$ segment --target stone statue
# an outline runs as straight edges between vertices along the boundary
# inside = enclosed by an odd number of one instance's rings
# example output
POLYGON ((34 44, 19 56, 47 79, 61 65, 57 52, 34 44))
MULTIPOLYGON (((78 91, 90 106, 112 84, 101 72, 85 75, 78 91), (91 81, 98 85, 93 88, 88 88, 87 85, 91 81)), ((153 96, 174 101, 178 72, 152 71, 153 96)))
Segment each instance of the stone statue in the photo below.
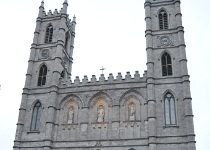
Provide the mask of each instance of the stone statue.
POLYGON ((130 113, 129 120, 133 121, 134 119, 135 121, 135 106, 136 105, 132 104, 130 106, 130 113))
POLYGON ((73 122, 74 115, 74 111, 72 107, 69 109, 68 116, 68 124, 72 124, 73 122))
POLYGON ((98 112, 98 117, 97 121, 100 122, 104 122, 104 117, 105 113, 103 107, 104 106, 100 106, 98 112))

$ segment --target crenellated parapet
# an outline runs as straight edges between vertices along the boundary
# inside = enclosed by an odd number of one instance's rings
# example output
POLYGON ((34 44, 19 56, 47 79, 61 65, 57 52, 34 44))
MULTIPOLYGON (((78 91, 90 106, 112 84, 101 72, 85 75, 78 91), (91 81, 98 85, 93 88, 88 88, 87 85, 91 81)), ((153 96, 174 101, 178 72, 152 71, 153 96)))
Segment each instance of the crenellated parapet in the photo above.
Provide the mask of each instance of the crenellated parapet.
POLYGON ((50 9, 46 14, 44 6, 44 1, 42 1, 40 6, 39 9, 40 9, 39 14, 39 18, 55 17, 58 16, 63 15, 63 14, 68 16, 67 12, 68 2, 65 0, 63 4, 63 6, 60 10, 59 12, 56 8, 53 13, 50 9))
POLYGON ((131 83, 142 82, 146 82, 147 75, 147 71, 144 72, 143 77, 140 76, 139 71, 136 71, 134 75, 132 76, 128 71, 125 76, 124 78, 121 73, 117 73, 119 74, 115 78, 113 74, 111 72, 107 78, 102 73, 98 79, 97 80, 96 75, 92 75, 92 76, 89 80, 86 74, 83 79, 80 79, 79 76, 75 76, 77 77, 72 81, 70 80, 66 80, 62 78, 60 78, 60 85, 71 86, 80 86, 95 85, 112 84, 112 83, 114 84, 131 83))

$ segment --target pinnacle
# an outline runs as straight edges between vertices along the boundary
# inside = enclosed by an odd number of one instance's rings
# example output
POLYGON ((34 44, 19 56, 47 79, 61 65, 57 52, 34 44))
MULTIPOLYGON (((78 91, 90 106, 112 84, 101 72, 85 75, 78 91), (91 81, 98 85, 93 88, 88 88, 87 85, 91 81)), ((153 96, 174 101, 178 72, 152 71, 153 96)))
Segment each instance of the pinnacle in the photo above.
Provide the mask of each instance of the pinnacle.
POLYGON ((74 14, 73 21, 76 22, 76 16, 74 14))
POLYGON ((44 7, 44 0, 42 0, 40 8, 41 7, 45 8, 44 7))

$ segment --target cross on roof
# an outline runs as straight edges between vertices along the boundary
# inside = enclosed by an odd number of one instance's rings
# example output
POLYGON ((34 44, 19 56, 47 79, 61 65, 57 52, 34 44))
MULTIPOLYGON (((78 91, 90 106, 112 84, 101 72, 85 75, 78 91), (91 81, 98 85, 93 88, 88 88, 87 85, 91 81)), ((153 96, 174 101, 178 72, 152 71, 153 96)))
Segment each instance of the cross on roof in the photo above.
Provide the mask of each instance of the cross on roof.
POLYGON ((99 70, 102 70, 102 75, 103 73, 103 71, 107 68, 103 68, 103 65, 102 68, 99 70))

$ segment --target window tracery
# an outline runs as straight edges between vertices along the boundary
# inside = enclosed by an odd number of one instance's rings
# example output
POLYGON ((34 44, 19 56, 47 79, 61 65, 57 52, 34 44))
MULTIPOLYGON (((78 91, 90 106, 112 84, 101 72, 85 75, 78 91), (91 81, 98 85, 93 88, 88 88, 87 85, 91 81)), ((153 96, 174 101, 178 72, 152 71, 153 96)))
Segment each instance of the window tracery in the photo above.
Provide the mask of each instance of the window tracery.
POLYGON ((42 66, 39 71, 38 84, 38 86, 42 86, 46 84, 47 68, 47 66, 46 65, 42 65, 42 66))
POLYGON ((173 75, 172 66, 172 62, 171 57, 166 51, 162 56, 161 60, 162 62, 162 76, 169 76, 173 75))
POLYGON ((40 102, 37 102, 34 106, 32 114, 31 129, 29 130, 34 131, 39 131, 40 124, 41 112, 41 107, 42 109, 41 104, 40 102))
POLYGON ((50 25, 47 27, 45 39, 45 43, 51 43, 52 41, 53 31, 53 27, 54 26, 50 25))
POLYGON ((168 29, 168 16, 166 11, 165 10, 161 10, 159 13, 159 26, 160 30, 167 29, 168 29))
POLYGON ((164 99, 165 115, 165 121, 166 125, 176 125, 176 113, 175 104, 175 100, 173 94, 172 95, 169 91, 166 95, 165 93, 164 99))

